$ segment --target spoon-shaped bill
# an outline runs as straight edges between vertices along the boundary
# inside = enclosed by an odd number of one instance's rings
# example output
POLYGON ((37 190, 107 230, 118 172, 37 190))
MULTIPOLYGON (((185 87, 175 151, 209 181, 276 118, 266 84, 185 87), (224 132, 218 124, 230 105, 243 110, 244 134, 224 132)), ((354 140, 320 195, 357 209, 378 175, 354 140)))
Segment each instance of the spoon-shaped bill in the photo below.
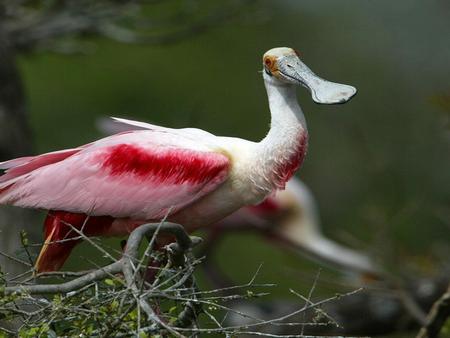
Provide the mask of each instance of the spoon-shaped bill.
POLYGON ((324 104, 331 104, 344 103, 351 99, 357 92, 356 88, 352 86, 331 82, 323 79, 318 76, 295 55, 291 55, 280 58, 278 61, 278 67, 280 75, 285 81, 296 84, 299 84, 309 89, 311 92, 313 100, 317 103, 324 104))
POLYGON ((321 79, 312 84, 307 83, 307 87, 310 89, 312 96, 313 100, 317 103, 322 104, 335 104, 344 103, 348 101, 355 95, 357 91, 355 87, 348 85, 331 82, 321 79))

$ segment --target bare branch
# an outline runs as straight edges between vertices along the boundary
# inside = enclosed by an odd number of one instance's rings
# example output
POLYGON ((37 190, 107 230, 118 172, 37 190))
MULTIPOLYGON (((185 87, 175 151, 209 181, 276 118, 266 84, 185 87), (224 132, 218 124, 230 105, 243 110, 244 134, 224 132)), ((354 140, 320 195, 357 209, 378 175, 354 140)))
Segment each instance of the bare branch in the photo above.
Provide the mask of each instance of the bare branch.
POLYGON ((99 270, 94 271, 71 281, 59 284, 50 284, 28 285, 10 286, 5 288, 5 294, 19 293, 34 294, 50 294, 67 293, 72 291, 77 290, 91 283, 91 282, 103 279, 107 277, 111 274, 114 274, 122 271, 122 262, 115 262, 99 270))
POLYGON ((447 292, 443 294, 441 298, 436 301, 432 307, 426 319, 426 323, 421 329, 419 333, 416 338, 434 338, 438 337, 441 330, 444 325, 450 316, 450 284, 447 290, 447 292))
POLYGON ((22 260, 19 259, 13 256, 12 256, 0 251, 0 255, 5 257, 13 261, 29 267, 31 267, 31 264, 22 260))

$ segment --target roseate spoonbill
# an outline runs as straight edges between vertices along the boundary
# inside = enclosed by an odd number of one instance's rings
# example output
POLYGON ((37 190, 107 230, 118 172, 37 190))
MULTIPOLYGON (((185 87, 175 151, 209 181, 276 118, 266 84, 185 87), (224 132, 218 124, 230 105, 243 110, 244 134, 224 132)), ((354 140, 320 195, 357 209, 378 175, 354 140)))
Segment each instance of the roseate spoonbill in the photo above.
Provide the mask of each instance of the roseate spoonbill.
MULTIPOLYGON (((380 272, 373 261, 364 253, 347 247, 327 238, 321 231, 320 220, 317 203, 311 191, 300 179, 293 177, 286 184, 285 190, 281 190, 271 195, 258 205, 244 207, 204 229, 207 231, 207 237, 202 247, 202 252, 208 262, 212 252, 217 246, 217 242, 230 232, 253 231, 267 237, 270 243, 281 244, 282 249, 286 248, 332 267, 348 272, 354 272, 366 277, 376 277, 380 272)), ((140 127, 123 124, 109 118, 102 118, 96 121, 98 129, 107 135, 141 129, 140 127)), ((216 265, 211 264, 210 275, 219 275, 219 271, 211 271, 216 265)), ((226 280, 222 277, 217 279, 226 280)))
POLYGON ((170 221, 182 224, 190 231, 215 222, 245 205, 257 204, 275 190, 282 189, 302 163, 306 152, 308 135, 304 116, 296 98, 295 85, 302 85, 309 89, 315 102, 325 104, 343 103, 349 100, 357 91, 354 87, 327 81, 315 75, 301 60, 293 49, 283 47, 270 50, 263 55, 263 76, 268 96, 271 115, 271 127, 266 137, 261 142, 253 142, 238 138, 216 136, 199 129, 172 129, 134 121, 120 120, 124 123, 140 126, 146 129, 114 135, 76 148, 53 152, 37 156, 20 158, 0 163, 0 168, 7 171, 0 178, 0 204, 49 210, 44 226, 45 242, 36 263, 36 271, 41 272, 59 269, 67 258, 76 241, 60 241, 76 235, 71 226, 83 230, 87 236, 106 235, 123 235, 142 223, 162 220, 165 216, 170 221))

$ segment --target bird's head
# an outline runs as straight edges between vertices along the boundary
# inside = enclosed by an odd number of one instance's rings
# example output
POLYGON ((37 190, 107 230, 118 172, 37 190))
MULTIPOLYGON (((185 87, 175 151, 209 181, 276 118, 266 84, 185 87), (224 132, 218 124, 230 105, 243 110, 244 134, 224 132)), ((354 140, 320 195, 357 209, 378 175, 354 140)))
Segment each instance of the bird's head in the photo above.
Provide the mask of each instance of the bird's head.
POLYGON ((352 86, 331 82, 323 79, 314 74, 301 60, 300 55, 295 49, 283 47, 274 48, 266 52, 263 57, 264 73, 265 80, 271 82, 276 85, 301 85, 310 90, 313 99, 316 103, 325 104, 329 104, 344 103, 351 99, 356 93, 356 89, 352 86))

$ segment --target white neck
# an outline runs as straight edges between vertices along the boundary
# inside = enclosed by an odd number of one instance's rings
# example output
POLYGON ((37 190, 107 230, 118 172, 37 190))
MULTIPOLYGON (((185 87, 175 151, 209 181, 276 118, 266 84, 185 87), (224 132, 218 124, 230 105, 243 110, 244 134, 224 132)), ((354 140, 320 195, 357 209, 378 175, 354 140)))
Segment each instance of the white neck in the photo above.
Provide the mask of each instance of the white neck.
POLYGON ((282 84, 264 73, 264 77, 271 115, 271 122, 270 129, 266 137, 259 143, 256 153, 260 174, 265 178, 261 184, 265 190, 283 189, 286 181, 293 173, 291 169, 296 169, 295 163, 302 160, 307 142, 307 132, 305 119, 302 111, 297 101, 295 86, 282 84))
POLYGON ((284 135, 286 131, 290 130, 293 128, 301 128, 306 130, 306 123, 304 115, 298 103, 296 92, 296 85, 281 84, 278 80, 273 79, 264 73, 265 86, 268 97, 271 116, 271 127, 269 133, 264 140, 265 141, 270 138, 281 135, 284 135))

